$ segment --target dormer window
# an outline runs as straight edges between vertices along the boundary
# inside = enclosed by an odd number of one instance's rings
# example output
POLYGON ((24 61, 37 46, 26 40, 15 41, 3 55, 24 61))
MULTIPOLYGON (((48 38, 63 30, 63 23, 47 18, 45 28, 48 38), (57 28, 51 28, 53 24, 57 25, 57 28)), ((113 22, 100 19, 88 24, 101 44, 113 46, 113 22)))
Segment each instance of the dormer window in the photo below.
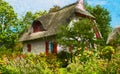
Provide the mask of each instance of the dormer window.
POLYGON ((42 25, 40 21, 35 20, 32 25, 33 29, 33 33, 41 31, 45 31, 45 30, 42 25))

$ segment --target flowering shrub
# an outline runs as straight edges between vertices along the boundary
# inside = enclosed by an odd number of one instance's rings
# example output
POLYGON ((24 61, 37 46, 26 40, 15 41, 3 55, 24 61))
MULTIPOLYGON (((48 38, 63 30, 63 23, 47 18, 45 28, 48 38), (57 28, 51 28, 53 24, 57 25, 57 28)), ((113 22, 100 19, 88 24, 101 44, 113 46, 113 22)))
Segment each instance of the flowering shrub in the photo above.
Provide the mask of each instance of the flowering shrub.
POLYGON ((84 50, 83 53, 78 55, 79 57, 80 55, 80 61, 85 62, 90 59, 94 56, 94 53, 92 51, 84 50))
MULTIPOLYGON (((27 54, 26 54, 24 58, 20 57, 22 58, 18 57, 16 57, 16 58, 11 60, 9 59, 8 58, 8 63, 6 63, 6 61, 2 59, 2 61, 1 59, 2 63, 0 63, 0 72, 6 74, 51 74, 51 72, 54 72, 53 66, 57 68, 59 68, 55 63, 55 59, 50 59, 52 60, 50 61, 47 60, 51 60, 47 58, 49 58, 49 56, 45 57, 47 56, 43 55, 45 56, 41 55, 27 54)), ((8 57, 3 57, 6 58, 8 57)))
POLYGON ((101 54, 103 58, 108 59, 110 62, 111 59, 113 54, 115 53, 115 49, 111 46, 106 46, 106 47, 102 49, 102 54, 101 54))
MULTIPOLYGON (((109 60, 104 59, 99 57, 99 52, 95 53, 91 51, 86 50, 84 51, 83 52, 83 53, 76 56, 72 56, 75 58, 72 58, 73 62, 70 62, 69 56, 68 59, 65 58, 64 57, 65 55, 60 56, 58 57, 62 57, 61 59, 60 59, 53 54, 49 54, 47 57, 45 54, 36 55, 32 54, 26 54, 22 55, 24 54, 19 55, 13 54, 14 55, 7 57, 9 56, 4 55, 4 56, 0 58, 0 73, 3 74, 82 74, 80 73, 85 74, 119 74, 120 72, 120 55, 116 53, 114 53, 114 54, 109 62, 107 61, 109 60), (62 62, 63 65, 65 62, 64 58, 67 60, 67 66, 62 68, 61 63, 62 62), (60 61, 63 58, 64 61, 60 61)), ((68 57, 68 54, 67 55, 68 57)))
POLYGON ((85 74, 119 74, 120 72, 120 60, 119 62, 120 58, 120 55, 118 54, 114 54, 112 59, 111 57, 111 61, 107 62, 109 61, 105 59, 99 57, 99 53, 94 53, 91 51, 85 51, 84 50, 83 55, 80 55, 76 56, 76 60, 77 58, 76 62, 72 63, 71 63, 68 65, 66 71, 67 69, 67 73, 74 74, 82 74, 80 73, 85 74), (82 60, 80 59, 83 58, 82 60), (87 58, 88 57, 90 58, 87 58), (84 61, 85 60, 87 61, 84 61))

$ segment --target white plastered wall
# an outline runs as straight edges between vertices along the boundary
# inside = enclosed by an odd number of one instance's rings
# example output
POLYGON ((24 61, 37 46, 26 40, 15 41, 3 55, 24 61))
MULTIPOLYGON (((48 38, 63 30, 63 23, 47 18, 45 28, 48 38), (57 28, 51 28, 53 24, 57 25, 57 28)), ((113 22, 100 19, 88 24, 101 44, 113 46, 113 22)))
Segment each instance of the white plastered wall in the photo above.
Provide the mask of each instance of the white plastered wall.
POLYGON ((43 40, 33 40, 35 41, 31 41, 24 43, 23 52, 24 53, 28 53, 27 48, 27 44, 31 44, 31 53, 40 54, 41 52, 45 52, 45 41, 43 40))

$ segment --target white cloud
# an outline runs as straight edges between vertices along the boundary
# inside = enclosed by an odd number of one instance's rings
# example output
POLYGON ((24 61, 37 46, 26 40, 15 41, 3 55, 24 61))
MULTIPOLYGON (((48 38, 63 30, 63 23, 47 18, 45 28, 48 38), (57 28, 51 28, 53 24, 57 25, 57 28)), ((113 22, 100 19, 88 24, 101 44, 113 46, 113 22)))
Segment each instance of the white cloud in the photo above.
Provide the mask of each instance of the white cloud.
POLYGON ((52 0, 55 5, 59 5, 60 1, 58 0, 52 0))
POLYGON ((115 28, 120 27, 120 25, 116 24, 118 25, 114 25, 115 28))
POLYGON ((23 16, 27 11, 30 11, 34 12, 42 10, 43 11, 44 10, 48 10, 52 7, 54 6, 52 5, 58 5, 62 7, 69 4, 73 3, 77 0, 4 0, 8 2, 9 2, 10 5, 12 5, 16 13, 18 13, 19 16, 23 16))
POLYGON ((108 3, 107 0, 87 0, 88 4, 93 5, 106 5, 108 3))

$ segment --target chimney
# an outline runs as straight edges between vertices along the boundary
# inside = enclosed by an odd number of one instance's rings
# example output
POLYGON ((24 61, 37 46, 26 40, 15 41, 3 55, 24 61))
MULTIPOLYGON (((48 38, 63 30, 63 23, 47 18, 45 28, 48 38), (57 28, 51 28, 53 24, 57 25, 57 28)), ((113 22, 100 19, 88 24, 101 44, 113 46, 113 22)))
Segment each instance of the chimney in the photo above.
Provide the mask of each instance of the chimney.
POLYGON ((88 17, 93 18, 94 20, 95 17, 89 13, 89 12, 85 10, 84 4, 84 0, 78 0, 78 1, 75 8, 75 12, 77 16, 88 17))
POLYGON ((84 7, 84 0, 78 0, 76 7, 76 9, 79 9, 83 11, 86 11, 84 7))

